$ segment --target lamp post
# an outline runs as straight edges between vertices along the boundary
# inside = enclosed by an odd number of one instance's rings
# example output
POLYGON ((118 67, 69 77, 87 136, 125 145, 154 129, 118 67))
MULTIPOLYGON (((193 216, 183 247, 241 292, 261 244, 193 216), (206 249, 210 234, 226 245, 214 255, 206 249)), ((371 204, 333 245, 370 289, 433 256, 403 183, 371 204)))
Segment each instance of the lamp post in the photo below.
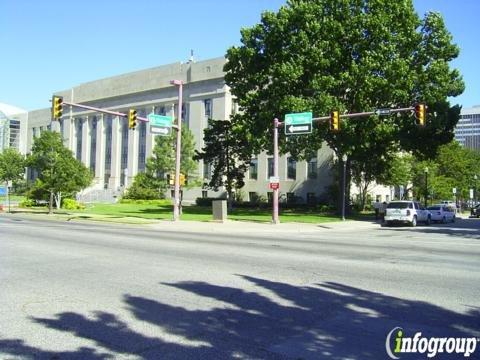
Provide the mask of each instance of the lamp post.
POLYGON ((428 167, 426 167, 424 168, 425 180, 425 195, 424 206, 427 207, 428 189, 428 171, 429 171, 428 167))
POLYGON ((174 196, 174 204, 173 221, 178 221, 180 218, 180 170, 181 158, 180 160, 181 152, 181 136, 182 114, 182 105, 183 85, 183 81, 179 80, 172 80, 170 83, 173 85, 178 86, 178 103, 177 126, 176 151, 175 170, 174 196))
POLYGON ((474 196, 475 206, 477 203, 477 180, 478 178, 476 174, 474 176, 475 183, 474 181, 474 196))
POLYGON ((342 221, 345 221, 345 215, 346 189, 346 169, 347 155, 345 154, 344 153, 342 157, 343 167, 343 180, 342 199, 342 221))

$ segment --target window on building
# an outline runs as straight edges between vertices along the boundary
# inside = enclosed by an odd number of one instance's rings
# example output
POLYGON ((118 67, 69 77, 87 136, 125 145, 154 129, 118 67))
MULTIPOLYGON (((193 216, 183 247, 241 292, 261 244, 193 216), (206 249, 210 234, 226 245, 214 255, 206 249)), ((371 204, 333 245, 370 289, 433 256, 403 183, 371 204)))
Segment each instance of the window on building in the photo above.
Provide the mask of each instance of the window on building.
POLYGON ((105 142, 105 169, 106 179, 111 169, 112 146, 112 125, 111 120, 112 122, 111 116, 105 116, 104 119, 105 142))
POLYGON ((249 194, 249 201, 252 203, 254 203, 258 201, 259 200, 259 196, 258 196, 257 192, 251 192, 247 193, 249 194))
POLYGON ((166 115, 166 107, 163 105, 159 105, 161 106, 155 106, 155 108, 154 113, 158 115, 166 115))
POLYGON ((231 114, 234 115, 238 113, 238 104, 236 100, 237 99, 232 99, 232 101, 231 114))
POLYGON ((267 192, 267 199, 268 203, 272 203, 273 201, 273 192, 267 192))
POLYGON ((146 164, 146 131, 147 127, 146 122, 140 122, 139 127, 139 142, 138 163, 138 172, 145 172, 146 164))
POLYGON ((80 119, 76 119, 75 123, 76 125, 76 137, 77 141, 76 146, 76 158, 81 161, 82 153, 83 129, 83 123, 82 119, 78 118, 80 119))
POLYGON ((211 179, 211 164, 207 163, 204 162, 203 167, 203 178, 209 180, 207 179, 211 179))
POLYGON ((257 180, 258 176, 258 158, 257 160, 256 158, 251 160, 249 168, 249 179, 256 180, 257 180))
POLYGON ((274 169, 273 158, 271 157, 270 156, 267 160, 267 178, 274 176, 274 169))
POLYGON ((125 186, 125 180, 126 176, 125 171, 127 169, 128 165, 128 141, 129 135, 128 120, 123 118, 120 122, 122 134, 121 141, 121 173, 120 182, 121 186, 125 186))
POLYGON ((204 102, 204 116, 209 119, 212 118, 212 99, 205 99, 204 102))
POLYGON ((207 198, 208 196, 208 191, 206 190, 202 190, 202 198, 207 198))
POLYGON ((307 195, 307 203, 310 205, 315 205, 317 201, 316 197, 314 192, 308 192, 307 195))
POLYGON ((287 160, 287 179, 294 180, 296 179, 296 159, 295 161, 292 157, 288 157, 287 160))
POLYGON ((307 174, 308 179, 317 179, 318 174, 317 173, 317 158, 312 158, 308 161, 308 165, 307 174))
POLYGON ((96 117, 93 117, 91 123, 91 138, 90 159, 90 169, 92 173, 92 174, 96 175, 95 168, 96 170, 96 157, 97 137, 97 123, 98 121, 96 117))

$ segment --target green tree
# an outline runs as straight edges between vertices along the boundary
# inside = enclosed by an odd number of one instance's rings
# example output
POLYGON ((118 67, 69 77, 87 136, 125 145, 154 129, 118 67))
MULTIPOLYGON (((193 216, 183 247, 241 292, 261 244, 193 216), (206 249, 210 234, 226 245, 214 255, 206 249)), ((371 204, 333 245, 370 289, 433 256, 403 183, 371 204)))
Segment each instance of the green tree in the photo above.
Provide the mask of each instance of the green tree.
MULTIPOLYGON (((23 155, 19 153, 16 149, 12 148, 8 148, 0 153, 0 182, 2 182, 13 185, 18 181, 22 180, 24 176, 25 172, 25 159, 23 155)), ((8 203, 8 210, 10 213, 10 193, 7 189, 8 203)))
POLYGON ((61 202, 63 194, 71 194, 81 190, 89 186, 92 180, 92 175, 89 170, 80 161, 75 158, 70 150, 64 146, 60 133, 47 131, 42 133, 40 137, 35 138, 32 148, 31 153, 27 158, 27 165, 38 172, 38 180, 36 184, 49 194, 49 213, 52 213, 54 199, 58 210, 61 206, 61 202))
POLYGON ((234 190, 244 187, 244 177, 250 163, 251 157, 246 139, 241 130, 230 121, 217 120, 209 119, 209 127, 204 130, 204 146, 201 151, 196 151, 195 160, 203 160, 205 164, 211 165, 213 170, 209 181, 206 185, 217 192, 220 187, 225 186, 228 197, 228 205, 231 210, 234 198, 234 190))
MULTIPOLYGON (((167 176, 173 174, 175 170, 176 142, 176 134, 175 132, 168 136, 156 136, 152 156, 147 159, 146 168, 145 173, 141 173, 136 175, 133 183, 127 191, 125 198, 144 199, 161 199, 165 197, 165 193, 170 186, 168 180, 167 176)), ((197 185, 197 162, 193 159, 195 145, 193 135, 190 129, 186 127, 182 127, 181 161, 180 172, 185 174, 187 182, 184 188, 189 188, 197 185)))
POLYGON ((310 136, 280 137, 281 150, 303 159, 307 152, 318 148, 325 140, 341 159, 342 154, 349 154, 348 167, 357 164, 359 173, 366 162, 379 162, 372 169, 382 172, 384 160, 391 154, 402 150, 428 156, 435 153, 436 147, 453 139, 453 129, 459 117, 459 107, 450 108, 446 97, 459 95, 465 89, 459 71, 450 69, 449 62, 457 56, 459 51, 446 28, 440 15, 436 13, 429 13, 421 20, 415 12, 411 1, 370 0, 291 0, 277 12, 263 12, 260 24, 241 30, 241 46, 232 47, 227 51, 226 80, 242 111, 232 119, 251 136, 249 143, 253 152, 271 149, 272 119, 291 112, 313 111, 314 115, 325 115, 334 109, 348 113, 368 111, 383 107, 407 107, 421 101, 428 104, 428 119, 426 128, 416 126, 412 113, 385 117, 374 116, 341 121, 341 129, 337 132, 330 132, 326 123, 317 123, 310 136))

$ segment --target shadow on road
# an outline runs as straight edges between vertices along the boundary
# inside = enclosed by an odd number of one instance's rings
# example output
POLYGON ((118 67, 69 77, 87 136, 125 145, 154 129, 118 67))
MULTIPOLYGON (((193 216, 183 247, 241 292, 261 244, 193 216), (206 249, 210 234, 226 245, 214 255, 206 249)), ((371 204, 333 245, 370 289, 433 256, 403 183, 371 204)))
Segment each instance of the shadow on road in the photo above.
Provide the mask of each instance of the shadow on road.
POLYGON ((480 239, 480 219, 469 218, 465 219, 457 218, 455 223, 442 224, 434 223, 429 226, 426 226, 422 224, 416 227, 400 226, 382 226, 379 230, 387 229, 397 231, 411 231, 435 235, 441 234, 456 237, 475 239, 480 239))
POLYGON ((69 312, 56 314, 54 318, 31 318, 34 322, 59 331, 71 333, 75 337, 92 341, 95 345, 91 348, 84 347, 72 352, 55 353, 30 347, 19 339, 0 339, 0 350, 12 356, 41 359, 105 359, 112 358, 105 351, 115 354, 114 358, 123 355, 135 355, 144 359, 227 359, 236 358, 259 359, 386 359, 385 342, 387 333, 397 326, 403 327, 405 333, 412 336, 419 330, 425 336, 444 336, 469 337, 480 333, 480 309, 474 306, 465 314, 457 313, 426 302, 403 299, 331 282, 310 286, 296 286, 286 283, 240 275, 242 280, 254 285, 258 292, 250 292, 239 288, 215 285, 203 282, 183 282, 160 285, 167 291, 185 292, 202 298, 219 300, 213 308, 205 309, 205 301, 201 309, 188 309, 163 303, 157 300, 127 294, 123 297, 126 307, 140 324, 147 325, 159 335, 147 336, 138 331, 138 325, 133 327, 114 314, 102 312, 83 314, 69 312))

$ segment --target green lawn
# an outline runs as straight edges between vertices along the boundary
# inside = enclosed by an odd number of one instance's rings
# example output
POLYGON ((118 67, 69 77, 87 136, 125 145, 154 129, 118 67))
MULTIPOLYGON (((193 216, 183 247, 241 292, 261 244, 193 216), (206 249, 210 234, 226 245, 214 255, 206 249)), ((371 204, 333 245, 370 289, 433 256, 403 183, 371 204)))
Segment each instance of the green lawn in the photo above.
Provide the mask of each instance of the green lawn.
MULTIPOLYGON (((173 206, 160 205, 127 204, 95 204, 88 207, 84 210, 75 211, 75 214, 84 215, 90 214, 121 218, 122 217, 133 217, 147 219, 163 219, 168 220, 172 219, 173 213, 173 206)), ((313 212, 305 210, 301 211, 284 210, 280 210, 280 222, 293 222, 314 223, 338 221, 338 217, 313 212)), ((248 209, 241 208, 233 210, 228 216, 228 219, 235 220, 261 222, 270 222, 272 218, 272 213, 271 209, 248 209)), ((188 206, 184 206, 182 210, 181 220, 185 220, 208 221, 212 220, 212 211, 210 207, 188 206)))
MULTIPOLYGON (((10 196, 10 201, 13 202, 20 202, 24 200, 25 198, 25 196, 13 195, 10 196)), ((0 204, 5 203, 7 203, 7 197, 2 195, 0 195, 0 204)))

